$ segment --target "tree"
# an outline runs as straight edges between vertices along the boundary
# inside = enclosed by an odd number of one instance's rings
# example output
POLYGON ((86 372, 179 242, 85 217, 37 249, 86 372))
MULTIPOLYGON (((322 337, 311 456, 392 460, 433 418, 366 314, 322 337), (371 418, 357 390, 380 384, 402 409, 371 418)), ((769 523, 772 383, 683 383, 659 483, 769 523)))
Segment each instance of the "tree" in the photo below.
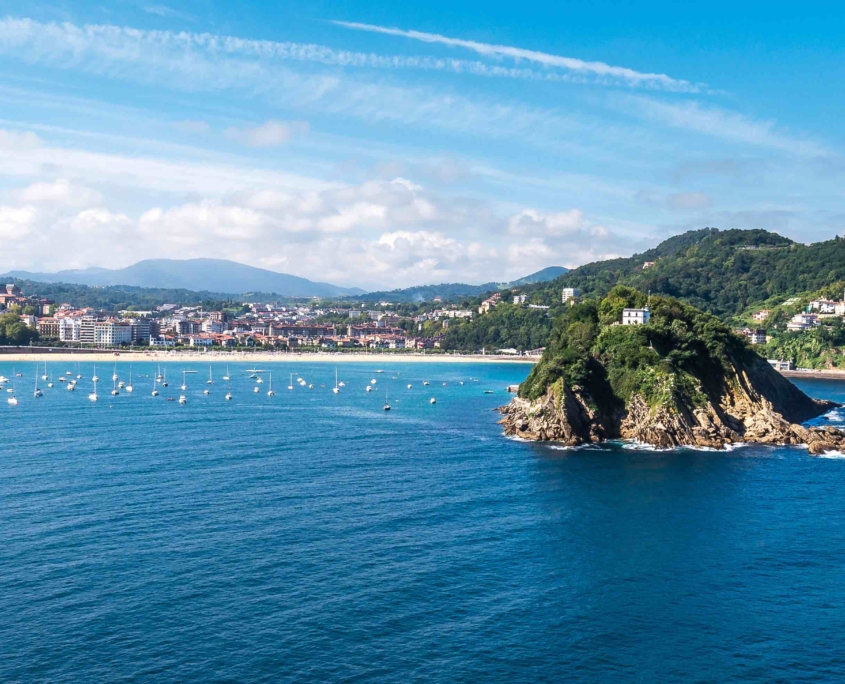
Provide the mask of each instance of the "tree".
POLYGON ((39 337, 37 331, 25 325, 16 313, 7 313, 0 316, 0 345, 8 345, 19 346, 26 345, 39 337))

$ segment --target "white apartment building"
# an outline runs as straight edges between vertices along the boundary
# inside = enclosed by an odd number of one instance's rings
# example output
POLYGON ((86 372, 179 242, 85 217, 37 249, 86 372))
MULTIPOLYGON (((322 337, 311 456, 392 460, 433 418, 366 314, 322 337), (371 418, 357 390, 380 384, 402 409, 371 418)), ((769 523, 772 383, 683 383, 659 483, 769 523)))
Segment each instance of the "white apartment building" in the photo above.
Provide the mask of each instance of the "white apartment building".
POLYGON ((650 318, 650 310, 647 306, 643 308, 627 308, 623 309, 622 322, 623 325, 644 325, 648 323, 650 318))
POLYGON ((821 299, 810 301, 809 308, 812 311, 817 311, 823 314, 831 314, 835 313, 835 309, 837 302, 831 300, 821 299))
POLYGON ((795 332, 804 331, 810 329, 820 323, 818 315, 814 314, 803 313, 801 314, 796 314, 787 324, 787 330, 795 332))
POLYGON ((64 318, 59 320, 59 340, 63 342, 80 342, 81 337, 82 321, 78 318, 64 318))
POLYGON ((575 300, 581 297, 581 293, 579 288, 563 288, 562 293, 562 303, 566 303, 571 300, 575 300))
POLYGON ((130 323, 111 320, 105 321, 97 321, 94 326, 94 343, 98 346, 108 347, 132 343, 132 331, 130 323))
POLYGON ((766 331, 762 329, 746 329, 739 332, 745 336, 746 336, 752 345, 761 345, 766 344, 767 340, 766 331))
POLYGON ((518 305, 522 305, 526 303, 529 295, 523 294, 518 295, 513 295, 513 304, 518 305))

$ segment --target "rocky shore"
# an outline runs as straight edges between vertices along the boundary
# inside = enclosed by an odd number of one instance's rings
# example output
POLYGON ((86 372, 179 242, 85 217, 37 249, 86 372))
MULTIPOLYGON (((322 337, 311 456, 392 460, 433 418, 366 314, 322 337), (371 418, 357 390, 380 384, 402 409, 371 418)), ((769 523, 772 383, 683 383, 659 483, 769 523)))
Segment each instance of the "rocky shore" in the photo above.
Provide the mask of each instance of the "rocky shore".
POLYGON ((756 391, 746 375, 715 401, 708 401, 705 405, 694 406, 679 397, 673 403, 650 407, 641 395, 633 395, 625 408, 609 416, 597 413, 591 398, 579 387, 548 388, 545 395, 533 401, 518 397, 500 409, 505 434, 536 441, 553 441, 569 446, 601 442, 610 439, 632 439, 661 448, 692 446, 720 449, 735 443, 755 443, 777 445, 807 445, 811 454, 845 450, 845 433, 832 427, 805 427, 801 423, 824 414, 838 405, 831 402, 809 399, 780 406, 756 391))

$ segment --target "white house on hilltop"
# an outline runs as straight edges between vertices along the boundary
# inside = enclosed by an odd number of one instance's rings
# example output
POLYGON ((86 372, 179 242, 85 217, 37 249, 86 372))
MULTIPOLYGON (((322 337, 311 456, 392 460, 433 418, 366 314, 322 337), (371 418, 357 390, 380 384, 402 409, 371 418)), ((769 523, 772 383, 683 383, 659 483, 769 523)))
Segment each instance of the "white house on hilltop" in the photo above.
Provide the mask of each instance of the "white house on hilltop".
POLYGON ((622 322, 623 325, 644 325, 648 323, 650 318, 650 310, 647 306, 643 308, 627 308, 623 309, 622 322))

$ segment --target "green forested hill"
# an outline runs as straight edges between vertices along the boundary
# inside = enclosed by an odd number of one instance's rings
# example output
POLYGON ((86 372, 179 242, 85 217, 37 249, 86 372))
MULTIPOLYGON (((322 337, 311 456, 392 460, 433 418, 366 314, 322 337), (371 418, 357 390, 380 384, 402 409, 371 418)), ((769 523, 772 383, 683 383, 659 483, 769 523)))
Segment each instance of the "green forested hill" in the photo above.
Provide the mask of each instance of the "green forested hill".
POLYGON ((616 284, 628 285, 642 291, 671 296, 723 317, 737 315, 750 306, 763 303, 773 297, 784 297, 820 289, 845 278, 845 240, 838 237, 832 240, 808 245, 799 244, 774 233, 761 230, 729 230, 705 229, 690 232, 671 238, 653 249, 626 259, 618 259, 584 265, 549 284, 534 287, 545 290, 549 299, 559 296, 560 287, 579 287, 585 296, 604 295, 616 284), (649 260, 657 263, 643 270, 643 264, 649 260))
MULTIPOLYGON (((627 285, 640 291, 673 297, 728 320, 739 317, 754 307, 771 306, 789 297, 837 287, 845 278, 845 239, 840 238, 808 245, 797 243, 777 234, 763 230, 722 230, 707 228, 672 237, 651 249, 631 257, 586 264, 552 281, 524 286, 519 290, 531 295, 531 302, 550 304, 555 315, 562 287, 578 287, 584 297, 603 297, 616 285, 627 285), (644 262, 655 262, 653 266, 643 269, 644 262)), ((456 344, 473 341, 505 347, 527 348, 518 343, 526 337, 521 327, 510 327, 520 321, 516 316, 498 317, 495 326, 481 316, 457 330, 450 331, 449 341, 456 344)), ((546 321, 544 326, 551 330, 551 321, 546 321)))

